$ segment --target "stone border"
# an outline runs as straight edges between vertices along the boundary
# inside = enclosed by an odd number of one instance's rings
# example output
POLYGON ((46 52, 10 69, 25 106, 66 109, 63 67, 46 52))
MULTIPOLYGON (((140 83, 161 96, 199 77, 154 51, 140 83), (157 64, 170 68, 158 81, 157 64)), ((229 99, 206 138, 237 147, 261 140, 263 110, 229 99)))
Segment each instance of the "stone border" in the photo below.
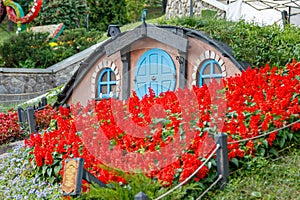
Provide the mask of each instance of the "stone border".
MULTIPOLYGON (((98 64, 95 70, 92 75, 91 82, 91 98, 93 99, 97 98, 96 91, 96 83, 98 75, 101 70, 105 68, 111 68, 114 73, 115 73, 116 79, 116 91, 117 97, 119 97, 120 89, 120 83, 121 77, 119 73, 119 71, 115 63, 111 61, 104 60, 98 64)), ((100 95, 101 97, 101 94, 100 95)))
POLYGON ((222 76, 225 77, 227 76, 225 63, 221 57, 216 53, 214 51, 208 50, 199 56, 199 57, 196 61, 196 66, 193 67, 192 80, 191 86, 196 85, 197 83, 197 77, 198 69, 199 69, 202 62, 208 59, 213 59, 218 62, 221 67, 222 72, 222 76))

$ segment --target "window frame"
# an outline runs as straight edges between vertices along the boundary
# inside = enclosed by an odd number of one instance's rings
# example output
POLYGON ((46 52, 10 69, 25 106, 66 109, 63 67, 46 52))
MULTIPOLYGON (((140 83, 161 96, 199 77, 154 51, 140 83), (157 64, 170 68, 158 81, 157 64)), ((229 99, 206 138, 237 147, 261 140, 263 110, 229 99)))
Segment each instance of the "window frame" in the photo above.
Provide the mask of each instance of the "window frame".
POLYGON ((222 69, 220 65, 216 60, 212 59, 209 59, 204 61, 200 68, 198 80, 198 86, 203 86, 204 79, 210 79, 214 78, 219 79, 223 77, 222 73, 222 69), (210 67, 210 73, 208 74, 203 74, 203 73, 207 67, 210 67), (215 67, 216 65, 219 69, 220 73, 215 73, 215 67))
POLYGON ((117 86, 116 74, 115 73, 112 69, 107 67, 108 68, 103 68, 100 72, 97 81, 97 96, 99 99, 102 98, 111 98, 115 96, 117 95, 115 94, 111 95, 110 93, 112 92, 111 88, 113 85, 117 86), (102 91, 102 86, 107 86, 107 93, 104 94, 102 91), (103 76, 106 75, 107 73, 107 79, 106 81, 102 81, 103 76), (115 79, 113 82, 111 79, 111 74, 113 74, 115 78, 115 79), (102 97, 100 97, 101 95, 102 93, 102 97))

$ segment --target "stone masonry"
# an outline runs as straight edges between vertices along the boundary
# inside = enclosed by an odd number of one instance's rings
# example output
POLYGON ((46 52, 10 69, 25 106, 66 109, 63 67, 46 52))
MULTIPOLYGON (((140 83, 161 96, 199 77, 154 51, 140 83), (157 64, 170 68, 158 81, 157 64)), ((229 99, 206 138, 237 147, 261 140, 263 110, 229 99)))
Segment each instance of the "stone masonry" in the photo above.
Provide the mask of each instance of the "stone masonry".
MULTIPOLYGON (((178 17, 190 16, 190 4, 191 0, 168 0, 166 11, 166 19, 178 17)), ((217 12, 217 17, 220 18, 224 18, 225 16, 225 11, 219 9, 203 1, 199 0, 193 0, 193 15, 196 16, 200 16, 202 10, 210 9, 211 10, 216 10, 217 12)))

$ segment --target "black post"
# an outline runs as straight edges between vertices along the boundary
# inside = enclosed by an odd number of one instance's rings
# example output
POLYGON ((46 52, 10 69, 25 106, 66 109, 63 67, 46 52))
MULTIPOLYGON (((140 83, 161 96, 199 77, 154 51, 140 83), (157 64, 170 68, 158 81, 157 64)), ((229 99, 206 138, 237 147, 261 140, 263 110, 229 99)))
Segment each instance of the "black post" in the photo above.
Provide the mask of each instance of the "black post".
POLYGON ((35 112, 34 108, 30 106, 30 107, 27 108, 26 112, 29 126, 30 130, 30 133, 36 133, 36 121, 35 112))
POLYGON ((288 12, 284 10, 284 11, 281 12, 282 16, 282 19, 284 27, 289 23, 289 17, 288 12))
POLYGON ((85 169, 83 168, 82 178, 88 182, 90 183, 94 183, 100 186, 101 187, 102 187, 106 188, 107 186, 93 175, 85 169))
POLYGON ((190 0, 190 17, 194 16, 193 15, 193 0, 190 0))
POLYGON ((24 109, 22 107, 18 107, 17 111, 18 113, 18 122, 22 124, 23 126, 24 122, 24 109))
POLYGON ((41 102, 42 100, 42 107, 46 106, 47 104, 47 98, 46 97, 42 97, 41 102))
POLYGON ((228 181, 227 177, 229 176, 229 167, 228 156, 227 139, 227 135, 223 133, 219 133, 216 137, 216 144, 219 144, 220 146, 220 147, 217 151, 216 156, 217 154, 217 170, 219 175, 222 175, 222 178, 220 182, 219 183, 219 188, 220 186, 221 190, 228 181))

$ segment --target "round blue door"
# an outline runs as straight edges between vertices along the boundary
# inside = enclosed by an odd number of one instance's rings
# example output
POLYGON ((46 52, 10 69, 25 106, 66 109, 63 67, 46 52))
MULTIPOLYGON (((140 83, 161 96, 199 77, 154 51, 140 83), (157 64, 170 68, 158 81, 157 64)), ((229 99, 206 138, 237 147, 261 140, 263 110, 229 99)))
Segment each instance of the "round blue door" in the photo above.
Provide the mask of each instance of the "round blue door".
POLYGON ((173 61, 171 57, 168 53, 161 49, 154 48, 147 51, 141 56, 137 63, 135 70, 135 86, 134 88, 138 97, 141 98, 145 95, 149 93, 149 87, 154 91, 157 96, 162 92, 165 92, 170 90, 174 90, 176 85, 176 69, 173 61))

